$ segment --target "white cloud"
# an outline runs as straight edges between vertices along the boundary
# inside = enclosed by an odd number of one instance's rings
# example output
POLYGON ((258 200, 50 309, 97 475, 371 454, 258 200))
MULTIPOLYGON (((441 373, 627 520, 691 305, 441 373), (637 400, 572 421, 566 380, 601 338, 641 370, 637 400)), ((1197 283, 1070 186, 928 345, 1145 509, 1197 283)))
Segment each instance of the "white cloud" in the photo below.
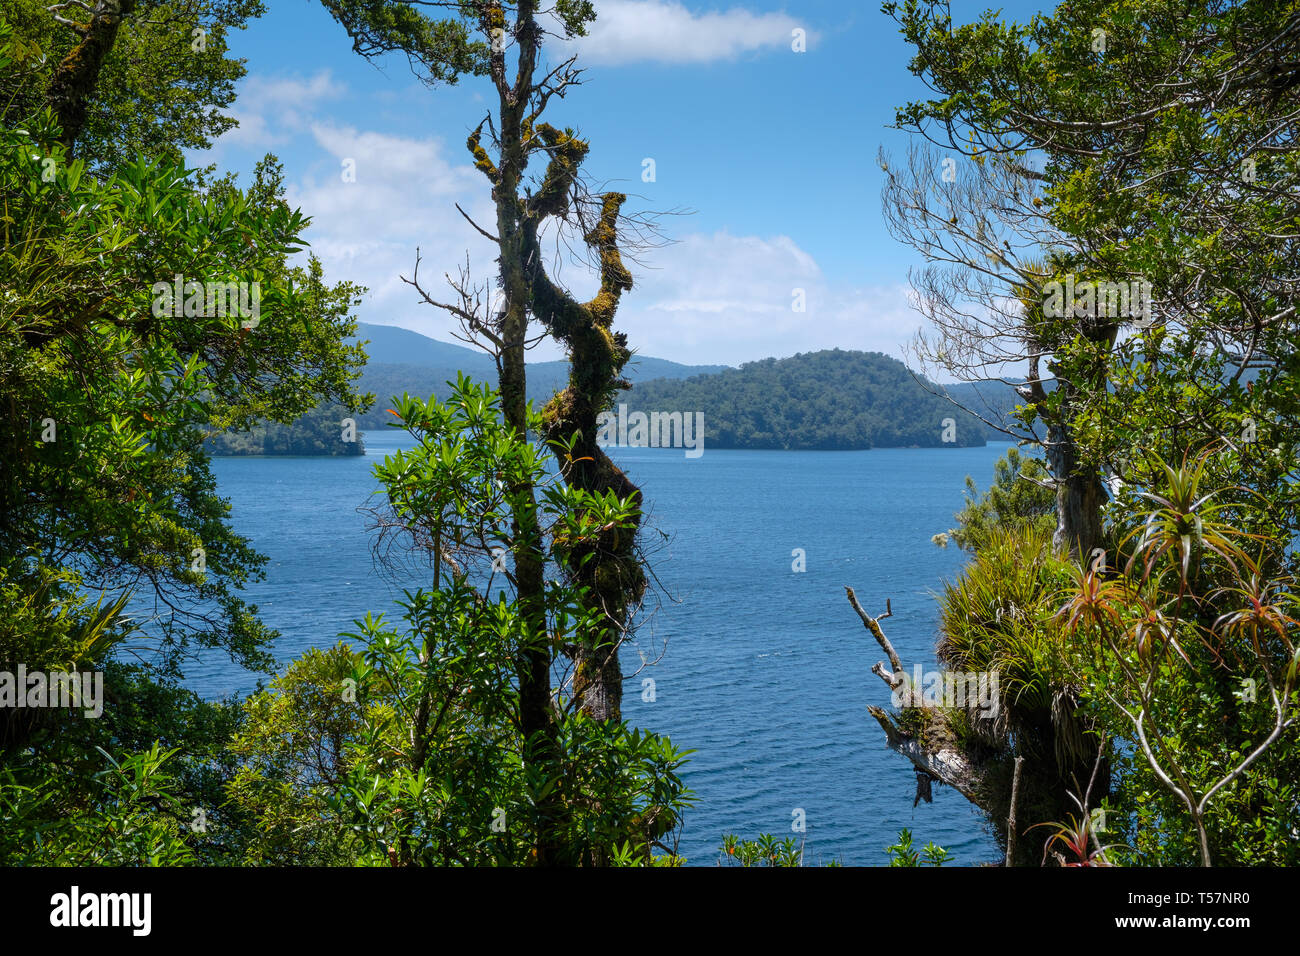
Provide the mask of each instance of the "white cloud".
POLYGON ((289 190, 287 199, 313 219, 306 235, 315 254, 321 258, 330 279, 349 279, 370 288, 358 315, 362 321, 400 325, 447 340, 454 323, 443 312, 420 302, 418 293, 400 277, 412 278, 417 246, 421 254, 420 283, 439 301, 453 301, 443 274, 455 276, 468 251, 476 280, 495 276, 495 249, 456 212, 456 202, 480 224, 492 225, 494 214, 482 174, 467 163, 453 163, 442 140, 434 138, 415 139, 353 129, 328 123, 312 123, 309 132, 324 156, 289 190), (355 172, 355 181, 344 181, 345 160, 355 172))
POLYGON ((241 84, 235 106, 231 113, 239 122, 239 126, 221 137, 220 145, 264 150, 288 142, 307 127, 318 107, 327 101, 336 100, 346 94, 346 87, 334 81, 329 70, 322 70, 307 78, 250 76, 241 84))
POLYGON ((692 364, 729 364, 837 347, 882 352, 901 358, 901 345, 909 340, 922 319, 910 308, 907 285, 851 287, 828 280, 812 257, 787 235, 774 237, 736 236, 724 231, 710 235, 694 234, 655 253, 650 264, 657 268, 634 270, 635 287, 623 300, 615 323, 640 353, 692 364), (805 311, 795 311, 796 291, 802 289, 805 311))
MULTIPOLYGON (((902 347, 922 321, 909 302, 908 285, 851 287, 829 281, 813 258, 789 237, 736 236, 723 231, 709 235, 693 234, 644 256, 644 265, 633 267, 635 288, 624 296, 615 323, 638 353, 690 364, 729 364, 833 348, 879 351, 902 359, 902 347), (804 291, 805 312, 794 311, 795 289, 804 291)), ((399 325, 449 342, 454 324, 444 313, 420 302, 415 291, 398 277, 412 275, 416 245, 422 249, 421 282, 436 299, 451 300, 443 275, 455 275, 468 250, 476 279, 494 276, 496 250, 462 219, 452 204, 458 201, 478 222, 490 225, 494 214, 474 168, 450 164, 436 140, 408 140, 332 128, 316 128, 317 138, 337 160, 349 155, 357 157, 357 183, 341 183, 332 161, 327 174, 310 178, 289 199, 314 216, 309 238, 332 278, 348 278, 371 288, 358 316, 364 321, 399 325)), ((588 297, 596 291, 596 276, 566 264, 560 276, 577 297, 588 297)), ((533 351, 531 361, 558 358, 563 353, 549 341, 533 351)))
POLYGON ((573 41, 583 63, 613 65, 644 61, 675 64, 700 63, 734 59, 742 54, 775 49, 791 50, 792 31, 800 27, 807 32, 809 43, 814 37, 807 25, 783 13, 756 13, 737 6, 724 11, 693 12, 677 0, 604 0, 598 5, 596 21, 589 27, 588 36, 573 41))
POLYGON ((456 301, 444 278, 465 264, 467 250, 476 282, 496 276, 496 250, 459 215, 456 204, 493 232, 495 218, 485 178, 473 166, 462 141, 449 145, 438 137, 416 138, 354 128, 330 119, 346 89, 323 70, 311 77, 249 77, 242 85, 237 107, 241 128, 225 134, 204 161, 219 160, 226 146, 255 155, 286 142, 287 201, 313 220, 305 233, 311 252, 322 260, 328 281, 350 280, 369 289, 356 315, 363 322, 400 325, 446 341, 457 326, 446 313, 422 302, 416 290, 401 280, 413 276, 417 247, 421 257, 419 279, 431 296, 441 301, 456 301), (345 163, 352 174, 345 180, 345 163))

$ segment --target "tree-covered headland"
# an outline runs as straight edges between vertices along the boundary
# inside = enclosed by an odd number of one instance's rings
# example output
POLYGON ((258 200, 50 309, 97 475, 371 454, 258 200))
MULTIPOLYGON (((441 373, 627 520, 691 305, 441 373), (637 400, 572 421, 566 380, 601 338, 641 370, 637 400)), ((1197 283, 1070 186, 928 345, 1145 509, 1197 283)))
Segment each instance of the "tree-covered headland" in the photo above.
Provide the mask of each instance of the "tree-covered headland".
MULTIPOLYGON (((950 785, 979 807, 1014 865, 1286 865, 1295 863, 1300 792, 1297 604, 1295 596, 1298 462, 1296 256, 1300 20, 1290 3, 1072 0, 1021 25, 987 13, 959 27, 945 2, 884 3, 915 52, 911 68, 933 94, 899 108, 896 123, 913 138, 905 158, 881 155, 887 225, 932 264, 911 277, 928 326, 914 344, 919 364, 971 382, 1012 379, 1022 402, 1001 425, 1039 456, 1009 459, 986 496, 973 495, 949 538, 971 551, 971 563, 942 593, 939 658, 950 672, 998 672, 1002 704, 992 716, 966 707, 872 708, 887 740, 917 767, 919 798, 936 782, 950 785), (1135 282, 1152 291, 1140 310, 1110 292, 1135 282)), ((908 679, 883 625, 849 592, 855 611, 891 662, 875 671, 895 691, 908 679)))

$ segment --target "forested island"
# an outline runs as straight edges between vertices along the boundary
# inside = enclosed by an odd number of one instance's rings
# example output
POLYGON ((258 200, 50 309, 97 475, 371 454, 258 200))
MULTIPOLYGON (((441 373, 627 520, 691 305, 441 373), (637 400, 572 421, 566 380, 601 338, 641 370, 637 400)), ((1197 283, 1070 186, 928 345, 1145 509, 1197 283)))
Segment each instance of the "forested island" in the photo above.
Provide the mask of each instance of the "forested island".
MULTIPOLYGON (((396 397, 406 394, 447 399, 459 373, 481 380, 496 373, 491 359, 482 352, 438 340, 401 327, 358 323, 358 332, 348 343, 364 350, 367 360, 355 385, 357 392, 377 397, 369 408, 350 415, 339 405, 326 412, 313 410, 289 425, 263 420, 250 429, 210 432, 206 443, 211 454, 222 456, 259 455, 364 455, 364 442, 342 442, 340 421, 351 417, 360 431, 386 428, 396 421, 389 411, 396 397)), ((561 359, 528 364, 527 395, 539 408, 566 385, 570 363, 561 359)), ((661 378, 671 379, 722 371, 728 366, 687 365, 653 357, 636 356, 629 363, 625 372, 631 381, 661 378)))
POLYGON ((659 379, 638 384, 617 399, 631 410, 702 412, 707 448, 810 450, 859 450, 877 447, 927 447, 983 445, 989 433, 984 424, 942 395, 942 389, 916 379, 902 363, 885 355, 835 349, 755 362, 714 374, 677 380, 659 379))

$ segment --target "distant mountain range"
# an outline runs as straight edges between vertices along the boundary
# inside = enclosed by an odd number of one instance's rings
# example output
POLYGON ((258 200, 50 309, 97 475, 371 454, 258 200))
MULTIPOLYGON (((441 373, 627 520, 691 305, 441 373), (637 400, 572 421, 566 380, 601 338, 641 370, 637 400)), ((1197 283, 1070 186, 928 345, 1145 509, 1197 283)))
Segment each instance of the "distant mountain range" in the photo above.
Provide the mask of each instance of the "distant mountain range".
MULTIPOLYGON (((368 366, 401 365, 424 367, 439 370, 461 370, 467 374, 494 373, 493 361, 486 353, 469 347, 440 341, 401 327, 358 323, 359 335, 349 341, 367 341, 365 347, 369 360, 368 366)), ((629 379, 678 378, 720 371, 730 367, 725 365, 686 365, 663 359, 634 355, 627 369, 629 379)), ((559 374, 561 382, 567 377, 568 363, 562 359, 528 364, 529 375, 542 379, 559 374)))
MULTIPOLYGON (((357 341, 369 341, 365 346, 369 361, 357 385, 359 391, 375 393, 377 406, 357 419, 360 428, 377 428, 393 419, 385 413, 390 397, 405 392, 425 398, 432 394, 444 399, 450 390, 445 383, 456 380, 458 370, 470 377, 495 383, 496 371, 491 357, 479 350, 444 342, 398 327, 359 323, 357 341)), ((634 383, 654 379, 679 379, 726 370, 726 365, 686 365, 659 358, 634 355, 625 370, 626 377, 634 383)), ((527 364, 528 397, 540 406, 567 383, 569 363, 563 359, 527 364)))

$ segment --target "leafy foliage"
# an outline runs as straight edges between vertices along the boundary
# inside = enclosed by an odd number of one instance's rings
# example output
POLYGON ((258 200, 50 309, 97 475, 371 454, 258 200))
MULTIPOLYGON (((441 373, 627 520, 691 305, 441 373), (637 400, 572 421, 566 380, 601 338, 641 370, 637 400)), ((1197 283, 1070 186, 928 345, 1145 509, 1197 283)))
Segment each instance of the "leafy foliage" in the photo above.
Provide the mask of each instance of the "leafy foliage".
MULTIPOLYGON (((676 826, 690 797, 676 775, 686 755, 662 738, 616 721, 594 721, 564 697, 556 698, 556 755, 541 764, 526 759, 535 742, 523 734, 515 669, 525 642, 518 602, 509 598, 512 573, 500 571, 492 556, 519 545, 513 515, 527 503, 518 490, 527 480, 540 490, 537 518, 521 525, 537 528, 544 537, 527 539, 556 559, 603 530, 628 522, 630 503, 572 489, 548 475, 540 447, 519 440, 500 419, 493 392, 461 378, 449 403, 403 399, 397 411, 419 444, 387 457, 375 470, 387 489, 389 533, 402 535, 431 557, 435 587, 406 593, 401 627, 367 615, 352 635, 363 650, 314 653, 295 664, 272 689, 249 702, 251 721, 236 748, 253 759, 231 791, 277 837, 259 850, 268 861, 304 843, 310 854, 342 855, 370 865, 518 865, 533 862, 539 840, 549 840, 569 863, 610 861, 616 852, 646 858, 676 826), (356 693, 350 702, 341 691, 348 680, 356 693)), ((573 641, 599 625, 582 605, 580 588, 558 578, 545 591, 546 614, 554 643, 573 641)))
POLYGON ((99 750, 104 769, 95 774, 84 797, 56 776, 28 775, 26 767, 0 766, 0 862, 9 866, 175 866, 194 862, 194 855, 184 840, 185 830, 180 820, 186 816, 174 792, 174 780, 164 766, 171 755, 155 746, 144 752, 131 754, 118 760, 99 750))
POLYGON ((266 161, 247 192, 225 181, 200 194, 184 170, 165 161, 138 159, 100 179, 80 159, 68 160, 48 110, 25 116, 7 115, 0 141, 0 191, 4 252, 0 256, 0 361, 8 371, 0 385, 0 401, 23 412, 0 438, 0 558, 17 581, 37 562, 78 574, 89 585, 110 590, 147 581, 179 611, 161 624, 162 666, 174 666, 187 642, 225 646, 242 663, 266 664, 262 649, 270 636, 234 592, 257 572, 262 560, 230 529, 200 444, 201 428, 241 424, 264 415, 291 420, 325 395, 352 406, 359 401, 348 387, 350 364, 361 357, 339 343, 354 327, 346 315, 356 290, 325 287, 318 262, 302 269, 285 264, 308 220, 282 203, 279 165, 266 161), (205 281, 260 283, 262 316, 251 329, 238 314, 178 315, 156 307, 153 285, 178 275, 205 281), (202 602, 221 610, 205 618, 189 610, 202 602), (205 557, 195 570, 195 549, 205 557))
MULTIPOLYGON (((250 187, 241 190, 232 177, 207 180, 180 164, 181 149, 201 145, 231 122, 198 107, 223 107, 240 64, 225 60, 218 26, 208 60, 150 61, 175 51, 178 10, 148 1, 134 6, 141 19, 124 22, 105 71, 81 91, 89 119, 71 152, 43 92, 68 40, 44 6, 20 2, 0 22, 0 368, 0 399, 12 415, 0 437, 0 669, 101 671, 107 704, 99 720, 51 709, 4 709, 0 725, 4 762, 0 801, 7 809, 5 855, 15 862, 124 865, 227 861, 245 833, 243 818, 224 812, 222 790, 234 767, 227 745, 241 713, 222 702, 204 702, 175 683, 193 645, 222 648, 241 665, 269 667, 271 633, 236 592, 259 573, 264 560, 232 529, 200 442, 205 429, 241 425, 263 417, 290 421, 325 398, 356 408, 361 402, 348 385, 363 353, 344 346, 358 290, 347 282, 329 287, 317 260, 290 266, 308 219, 284 203, 283 175, 273 156, 259 164, 250 187), (155 289, 179 278, 202 287, 244 283, 257 307, 251 315, 229 308, 170 309, 155 289), (154 599, 165 612, 141 620, 132 600, 154 599)), ((190 12, 233 26, 257 4, 196 4, 190 12)))
POLYGON ((1031 533, 1042 531, 1050 533, 1054 524, 1055 494, 1048 485, 1049 475, 1041 458, 1025 457, 1013 446, 995 463, 993 484, 981 496, 973 479, 968 476, 966 480, 965 505, 955 516, 958 524, 946 533, 957 546, 970 551, 977 551, 984 547, 998 530, 1010 530, 1022 527, 1031 533))
POLYGON ((1297 690, 1297 610, 1292 573, 1282 559, 1283 543, 1243 533, 1228 517, 1249 515, 1255 495, 1233 488, 1206 490, 1204 458, 1163 466, 1166 482, 1138 494, 1149 508, 1119 515, 1122 549, 1118 570, 1107 574, 1095 566, 1079 570, 1059 618, 1071 639, 1072 667, 1087 683, 1087 695, 1099 725, 1131 746, 1118 748, 1120 829, 1131 849, 1128 860, 1166 863, 1289 864, 1295 859, 1293 829, 1300 783, 1293 759, 1300 694, 1297 690))
MULTIPOLYGON (((190 0, 183 4, 161 0, 138 0, 124 18, 91 95, 86 125, 78 141, 78 150, 95 173, 111 172, 142 156, 152 156, 181 166, 184 150, 202 150, 237 123, 228 110, 235 98, 235 84, 246 75, 244 61, 227 56, 230 30, 243 30, 251 20, 266 12, 262 0, 190 0)), ((17 92, 22 103, 32 106, 45 97, 53 71, 72 51, 79 36, 53 19, 44 0, 11 0, 5 4, 5 16, 13 28, 16 49, 36 55, 22 57, 33 68, 17 92)), ((8 84, 0 80, 0 90, 9 94, 8 84)))
POLYGON ((236 771, 226 782, 226 800, 253 823, 240 848, 240 863, 247 865, 352 865, 361 847, 329 805, 329 797, 337 793, 351 766, 349 746, 359 740, 364 726, 363 706, 356 701, 355 684, 347 685, 361 657, 342 643, 327 650, 311 649, 262 690, 243 701, 244 721, 229 746, 240 762, 236 771))
MULTIPOLYGON (((1001 291, 1022 301, 1031 362, 1050 355, 1049 370, 1063 386, 1022 408, 1026 423, 1069 424, 1070 476, 1106 473, 1117 493, 1106 509, 1107 552, 1072 569, 1061 614, 1047 627, 1077 698, 1077 713, 1098 735, 1109 813, 1127 845, 1107 855, 1129 863, 1276 863, 1290 861, 1295 843, 1295 692, 1294 542, 1297 531, 1296 287, 1288 265, 1300 207, 1294 192, 1297 82, 1291 57, 1297 26, 1290 4, 1073 0, 1024 24, 1007 23, 991 9, 967 25, 954 24, 946 3, 883 3, 917 53, 910 66, 934 94, 898 110, 899 125, 972 158, 979 168, 1009 169, 1041 190, 1024 216, 1039 220, 1039 268, 1021 262, 1021 282, 1001 291), (1050 315, 1037 307, 1036 288, 1067 278, 1150 282, 1154 300, 1150 316, 1050 315)), ((1087 860, 1089 820, 1056 830, 1087 860)), ((992 644, 1014 653, 1018 634, 990 634, 992 644)))
POLYGON ((803 865, 803 851, 793 836, 778 841, 772 834, 762 833, 754 840, 741 840, 732 834, 724 835, 718 865, 746 867, 760 866, 777 867, 799 867, 803 865))
POLYGON ((913 848, 913 837, 910 829, 904 828, 899 833, 898 843, 887 847, 891 867, 916 867, 924 865, 937 867, 953 860, 952 854, 932 842, 927 843, 919 852, 913 848))

